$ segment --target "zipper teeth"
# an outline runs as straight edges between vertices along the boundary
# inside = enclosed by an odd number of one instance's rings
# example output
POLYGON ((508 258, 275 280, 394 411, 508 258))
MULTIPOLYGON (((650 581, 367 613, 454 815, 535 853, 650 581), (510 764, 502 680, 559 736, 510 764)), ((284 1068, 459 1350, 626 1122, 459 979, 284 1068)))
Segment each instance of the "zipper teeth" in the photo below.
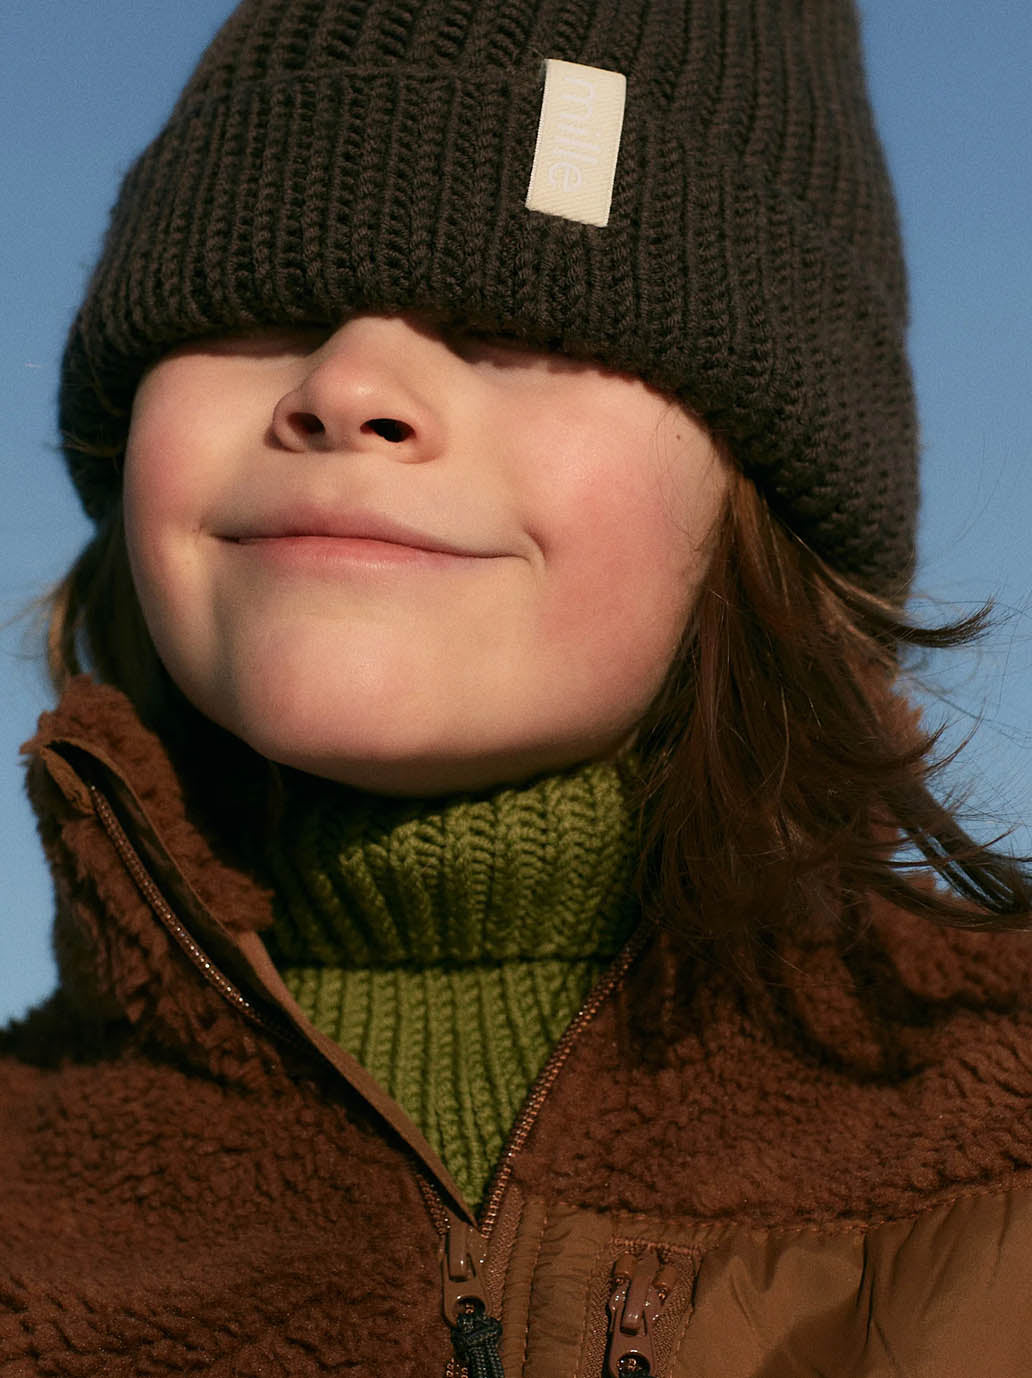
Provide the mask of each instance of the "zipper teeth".
MULTIPOLYGON (((619 987, 650 936, 648 926, 642 923, 567 1027, 531 1089, 507 1141, 489 1189, 485 1207, 479 1222, 479 1231, 487 1241, 496 1222, 503 1194, 515 1159, 523 1147, 549 1093, 578 1038, 609 996, 619 987)), ((290 1028, 267 1019, 213 964, 173 912, 145 868, 104 794, 92 783, 88 788, 100 821, 142 896, 201 975, 252 1023, 297 1048, 307 1049, 307 1043, 290 1028)), ((436 1231, 443 1236, 449 1231, 449 1216, 440 1194, 422 1169, 414 1173, 436 1231)), ((465 1371, 452 1360, 445 1378, 456 1378, 465 1371)))
POLYGON ((423 1171, 417 1171, 416 1175, 417 1183, 422 1194, 433 1224, 438 1233, 444 1238, 448 1233, 450 1228, 450 1221, 448 1212, 444 1205, 440 1195, 423 1171))
POLYGON ((101 823, 139 891, 170 934, 201 975, 251 1022, 265 1031, 298 1047, 304 1046, 303 1041, 290 1030, 266 1018, 209 959, 168 905, 131 843, 109 802, 95 785, 90 784, 88 788, 101 823))
POLYGON ((622 983, 650 936, 649 925, 641 923, 613 964, 590 993, 585 1003, 567 1027, 534 1084, 513 1127, 490 1185, 486 1204, 479 1223, 480 1231, 485 1240, 489 1238, 496 1222, 505 1188, 516 1158, 524 1146, 550 1090, 584 1029, 594 1018, 601 1006, 622 983))
MULTIPOLYGON (((89 784, 88 788, 99 820, 138 890, 161 922, 205 980, 257 1027, 298 1047, 307 1048, 305 1041, 290 1029, 266 1019, 246 997, 216 968, 167 904, 129 839, 107 799, 96 786, 89 784)), ((423 1171, 413 1170, 435 1227, 442 1236, 447 1235, 450 1226, 448 1214, 439 1195, 423 1171)), ((448 1360, 444 1378, 469 1378, 468 1370, 453 1357, 448 1360)))
MULTIPOLYGON (((651 935, 648 925, 641 923, 608 971, 599 981, 566 1029, 531 1089, 507 1140, 489 1188, 486 1204, 477 1226, 485 1241, 489 1239, 497 1219, 503 1194, 516 1157, 522 1149, 553 1085, 580 1035, 606 1000, 621 984, 651 935)), ((423 1171, 417 1171, 417 1181, 435 1228, 443 1238, 450 1228, 449 1216, 439 1192, 423 1171)), ((453 1378, 450 1367, 444 1378, 453 1378)))

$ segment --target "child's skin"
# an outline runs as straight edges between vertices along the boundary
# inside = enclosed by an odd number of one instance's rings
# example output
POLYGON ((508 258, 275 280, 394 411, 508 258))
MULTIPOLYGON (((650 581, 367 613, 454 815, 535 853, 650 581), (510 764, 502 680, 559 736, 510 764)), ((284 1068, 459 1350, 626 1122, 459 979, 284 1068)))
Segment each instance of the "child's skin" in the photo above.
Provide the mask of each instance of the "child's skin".
POLYGON ((667 397, 634 378, 570 359, 464 334, 446 336, 416 318, 362 315, 331 332, 286 330, 181 347, 152 368, 136 394, 126 461, 124 518, 134 577, 150 632, 171 675, 195 706, 271 760, 364 789, 417 795, 481 788, 607 754, 619 747, 659 687, 694 603, 729 482, 726 463, 703 428, 667 397))

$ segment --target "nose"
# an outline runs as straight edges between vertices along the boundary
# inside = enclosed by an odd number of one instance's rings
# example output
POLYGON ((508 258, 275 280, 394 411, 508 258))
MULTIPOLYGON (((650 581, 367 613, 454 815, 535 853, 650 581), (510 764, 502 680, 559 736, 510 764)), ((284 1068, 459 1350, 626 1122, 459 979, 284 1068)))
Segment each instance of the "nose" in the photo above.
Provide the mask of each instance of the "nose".
POLYGON ((431 327, 407 318, 364 315, 351 319, 302 362, 303 372, 298 382, 275 403, 271 429, 278 442, 292 452, 319 451, 379 452, 404 462, 421 462, 441 452, 445 436, 442 372, 451 356, 441 337, 431 327))

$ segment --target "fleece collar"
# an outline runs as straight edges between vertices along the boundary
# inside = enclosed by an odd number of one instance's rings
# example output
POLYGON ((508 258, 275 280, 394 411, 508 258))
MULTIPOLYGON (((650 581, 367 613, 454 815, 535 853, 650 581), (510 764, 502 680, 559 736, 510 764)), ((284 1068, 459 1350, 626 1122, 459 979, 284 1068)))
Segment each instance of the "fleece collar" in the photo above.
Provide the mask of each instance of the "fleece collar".
MULTIPOLYGON (((761 1224, 898 1216, 1032 1167, 1027 1108, 1032 1092, 1032 935, 944 930, 872 898, 820 933, 779 935, 778 961, 764 985, 749 989, 733 971, 688 956, 665 932, 639 944, 640 956, 578 1038, 511 1170, 520 1191, 548 1190, 586 1209, 621 1209, 708 1218, 730 1215, 761 1224)), ((354 1103, 418 1156, 460 1213, 470 1216, 453 1181, 419 1132, 360 1066, 311 1028, 289 998, 257 934, 273 920, 268 894, 233 857, 213 845, 200 823, 205 809, 118 692, 77 680, 29 745, 29 784, 58 891, 57 946, 65 1004, 95 1023, 106 1021, 182 1066, 243 1088, 332 1071, 362 1099, 354 1103), (119 854, 98 813, 98 795, 107 797, 183 923, 186 940, 158 920, 145 884, 119 854), (194 937, 251 1007, 231 1011, 232 996, 212 987, 189 949, 194 937)))

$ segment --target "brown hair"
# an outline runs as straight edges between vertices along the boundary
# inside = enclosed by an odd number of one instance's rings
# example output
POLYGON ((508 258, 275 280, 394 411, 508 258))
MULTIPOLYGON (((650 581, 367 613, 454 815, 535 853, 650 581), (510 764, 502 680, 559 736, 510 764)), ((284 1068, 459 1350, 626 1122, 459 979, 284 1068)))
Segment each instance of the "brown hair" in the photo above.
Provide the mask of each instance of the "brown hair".
MULTIPOLYGON (((779 522, 749 480, 737 470, 692 621, 661 691, 640 725, 642 840, 639 886, 648 912, 688 937, 734 943, 743 954, 798 915, 837 917, 847 899, 875 891, 909 910, 944 923, 967 927, 1014 928, 1032 918, 1032 888, 1019 863, 968 838, 951 807, 936 800, 929 787, 938 735, 925 733, 896 685, 899 655, 908 648, 952 647, 970 640, 985 625, 986 611, 940 628, 918 628, 891 605, 837 575, 779 522), (944 885, 929 884, 928 867, 944 885)), ((176 690, 153 649, 133 587, 118 504, 53 595, 48 646, 50 673, 56 689, 86 666, 127 693, 150 726, 187 732, 199 717, 176 690)))
POLYGON ((101 680, 118 686, 131 699, 146 722, 154 722, 168 697, 171 682, 156 653, 135 593, 124 532, 120 498, 51 595, 47 635, 47 662, 51 683, 59 695, 70 678, 88 668, 101 680))
POLYGON ((747 959, 756 939, 783 928, 793 915, 837 917, 848 900, 876 891, 909 911, 955 927, 1015 928, 1032 920, 1032 886, 1020 863, 969 838, 951 806, 935 799, 929 779, 947 763, 933 756, 940 733, 926 733, 898 687, 899 656, 909 648, 948 648, 966 643, 986 627, 989 609, 941 627, 919 628, 892 605, 836 574, 777 520, 752 483, 736 470, 714 553, 691 623, 663 688, 640 726, 644 828, 639 885, 652 915, 700 939, 730 941, 747 959))

